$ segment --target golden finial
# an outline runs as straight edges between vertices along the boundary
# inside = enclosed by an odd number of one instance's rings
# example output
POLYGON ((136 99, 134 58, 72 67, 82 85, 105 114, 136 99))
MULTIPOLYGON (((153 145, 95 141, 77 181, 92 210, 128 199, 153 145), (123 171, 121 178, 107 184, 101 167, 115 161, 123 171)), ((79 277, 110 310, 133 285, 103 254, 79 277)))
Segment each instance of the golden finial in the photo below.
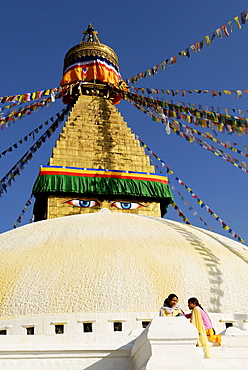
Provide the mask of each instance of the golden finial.
POLYGON ((100 44, 100 42, 97 36, 98 32, 96 31, 94 31, 94 29, 91 23, 88 26, 87 30, 82 32, 84 35, 83 39, 82 39, 81 43, 85 43, 96 42, 100 44), (86 40, 87 35, 88 35, 88 39, 86 40))

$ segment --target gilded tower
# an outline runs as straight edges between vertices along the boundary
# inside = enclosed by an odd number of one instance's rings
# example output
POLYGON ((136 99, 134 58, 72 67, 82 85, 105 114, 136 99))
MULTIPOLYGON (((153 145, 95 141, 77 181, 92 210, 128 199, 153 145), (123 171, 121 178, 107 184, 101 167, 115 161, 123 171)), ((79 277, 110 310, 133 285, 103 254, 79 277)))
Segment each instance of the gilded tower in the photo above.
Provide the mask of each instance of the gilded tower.
POLYGON ((115 106, 122 97, 116 92, 126 87, 120 75, 117 56, 113 50, 100 42, 96 32, 90 24, 81 42, 67 52, 64 62, 64 72, 61 85, 69 85, 68 92, 63 98, 64 103, 72 106, 70 114, 57 142, 48 166, 42 168, 33 190, 36 197, 34 212, 36 220, 47 218, 55 218, 75 214, 99 212, 101 209, 119 212, 130 212, 149 216, 160 217, 165 211, 172 198, 166 177, 154 173, 154 167, 150 164, 150 160, 115 106))

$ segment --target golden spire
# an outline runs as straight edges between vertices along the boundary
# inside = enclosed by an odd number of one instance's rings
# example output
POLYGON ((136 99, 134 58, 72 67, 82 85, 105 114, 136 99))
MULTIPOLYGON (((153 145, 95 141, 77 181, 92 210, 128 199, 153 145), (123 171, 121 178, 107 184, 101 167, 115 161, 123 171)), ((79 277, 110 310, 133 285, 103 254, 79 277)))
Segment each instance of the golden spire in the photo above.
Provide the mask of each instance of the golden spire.
POLYGON ((100 41, 98 37, 97 38, 98 32, 96 31, 94 31, 94 29, 91 23, 88 26, 87 30, 82 32, 84 35, 83 39, 82 39, 81 43, 86 43, 91 42, 89 43, 96 42, 100 44, 100 41), (87 36, 88 34, 88 38, 86 41, 87 36))

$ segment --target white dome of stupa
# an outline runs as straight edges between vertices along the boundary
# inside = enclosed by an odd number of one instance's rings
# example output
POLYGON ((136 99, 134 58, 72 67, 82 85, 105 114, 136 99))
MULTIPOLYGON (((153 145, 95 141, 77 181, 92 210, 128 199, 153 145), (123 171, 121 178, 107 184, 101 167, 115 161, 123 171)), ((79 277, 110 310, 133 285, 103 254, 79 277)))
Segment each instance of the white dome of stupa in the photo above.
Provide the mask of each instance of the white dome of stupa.
POLYGON ((175 293, 179 296, 180 301, 186 308, 187 298, 195 295, 209 312, 233 312, 244 313, 248 310, 244 303, 248 301, 248 281, 247 276, 248 248, 236 242, 218 234, 170 220, 122 213, 102 212, 90 214, 67 216, 33 223, 2 234, 0 238, 0 315, 2 319, 65 313, 100 312, 146 312, 157 311, 168 294, 175 293))

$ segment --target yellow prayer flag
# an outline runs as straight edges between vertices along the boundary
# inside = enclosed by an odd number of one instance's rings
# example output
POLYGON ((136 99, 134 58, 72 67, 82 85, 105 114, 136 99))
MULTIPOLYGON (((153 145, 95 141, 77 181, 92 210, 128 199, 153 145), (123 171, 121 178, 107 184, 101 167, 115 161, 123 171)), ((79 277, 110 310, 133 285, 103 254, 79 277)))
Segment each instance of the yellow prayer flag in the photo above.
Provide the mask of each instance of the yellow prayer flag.
POLYGON ((235 18, 234 16, 234 19, 236 22, 239 29, 243 28, 242 27, 240 23, 239 18, 237 15, 235 18))
POLYGON ((223 124, 221 123, 219 123, 218 127, 218 131, 220 131, 221 132, 223 128, 223 124))
POLYGON ((224 93, 228 95, 231 95, 231 91, 227 90, 223 90, 224 93))
POLYGON ((205 37, 207 47, 208 46, 210 45, 210 39, 208 35, 206 36, 205 37))

